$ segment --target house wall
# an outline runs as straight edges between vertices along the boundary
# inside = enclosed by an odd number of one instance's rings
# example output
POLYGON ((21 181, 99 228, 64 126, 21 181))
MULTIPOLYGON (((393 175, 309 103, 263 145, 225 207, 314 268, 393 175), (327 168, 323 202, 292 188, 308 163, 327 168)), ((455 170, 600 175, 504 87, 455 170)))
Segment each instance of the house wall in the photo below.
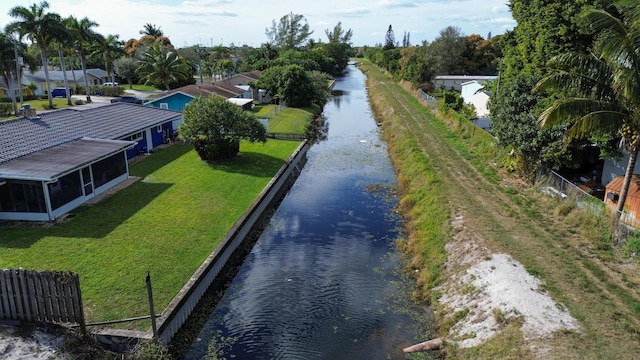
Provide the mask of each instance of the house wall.
MULTIPOLYGON (((640 219, 640 198, 637 189, 629 189, 630 192, 627 196, 624 207, 624 222, 625 222, 635 227, 637 226, 640 219)), ((619 195, 619 189, 615 189, 607 188, 605 192, 604 202, 608 206, 614 210, 617 206, 617 201, 613 201, 612 199, 608 198, 608 194, 611 193, 619 195)))
POLYGON ((158 108, 161 108, 161 103, 165 103, 168 104, 168 109, 173 110, 179 111, 183 112, 184 108, 193 98, 179 93, 174 94, 174 95, 161 99, 145 103, 145 106, 150 106, 158 108))
MULTIPOLYGON (((616 177, 625 175, 629 159, 629 154, 625 151, 622 157, 618 160, 610 158, 605 159, 604 162, 601 180, 601 184, 605 186, 612 180, 616 177)), ((634 168, 633 174, 640 174, 640 161, 637 161, 634 168)))
MULTIPOLYGON (((128 169, 125 158, 117 158, 124 156, 120 153, 89 166, 91 178, 86 184, 82 178, 82 168, 74 171, 60 178, 71 178, 77 180, 72 188, 66 190, 61 187, 70 184, 59 181, 48 183, 40 181, 28 181, 8 180, 5 185, 0 186, 0 196, 5 206, 9 201, 9 209, 0 208, 0 219, 5 220, 50 221, 58 218, 80 206, 89 200, 128 179, 128 169), (41 206, 40 212, 35 212, 32 205, 30 210, 25 208, 25 205, 20 205, 21 211, 14 211, 14 201, 11 197, 8 184, 14 183, 34 185, 30 188, 32 192, 36 187, 41 190, 29 197, 28 201, 34 202, 34 196, 39 197, 45 207, 41 206), (102 168, 112 174, 100 186, 94 187, 96 183, 94 176, 98 176, 99 171, 91 168, 100 168, 99 162, 113 160, 122 165, 123 160, 125 166, 116 167, 103 165, 102 168), (51 197, 57 193, 65 199, 63 204, 55 208, 52 207, 51 197), (121 168, 119 172, 113 172, 114 168, 121 168), (72 198, 67 194, 73 194, 72 198)), ((17 200, 24 202, 22 198, 17 200)))

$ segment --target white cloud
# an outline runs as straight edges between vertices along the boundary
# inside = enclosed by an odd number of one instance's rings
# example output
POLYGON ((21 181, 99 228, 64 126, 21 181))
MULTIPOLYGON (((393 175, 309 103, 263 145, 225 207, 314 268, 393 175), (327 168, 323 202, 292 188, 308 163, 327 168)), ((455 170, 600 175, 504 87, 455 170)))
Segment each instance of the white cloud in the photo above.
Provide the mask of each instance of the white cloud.
MULTIPOLYGON (((102 34, 118 34, 122 40, 141 37, 139 32, 147 22, 159 26, 176 46, 199 44, 207 45, 222 43, 226 45, 230 43, 258 46, 266 41, 265 28, 270 27, 272 20, 277 20, 290 12, 304 15, 314 32, 312 38, 325 40, 324 30, 340 22, 345 29, 352 29, 354 45, 372 45, 383 42, 387 27, 391 24, 399 37, 405 31, 411 32, 411 42, 417 44, 424 40, 432 41, 446 26, 457 26, 466 34, 477 33, 484 34, 491 32, 496 35, 515 26, 505 0, 469 1, 458 1, 381 0, 375 3, 365 0, 350 0, 346 8, 343 1, 329 0, 318 2, 283 0, 277 4, 256 0, 233 1, 229 0, 161 0, 151 1, 111 0, 97 5, 95 0, 50 0, 50 10, 64 16, 87 17, 101 25, 95 29, 102 34)), ((5 0, 0 2, 0 27, 14 20, 7 14, 10 8, 17 5, 26 6, 22 0, 5 0)))

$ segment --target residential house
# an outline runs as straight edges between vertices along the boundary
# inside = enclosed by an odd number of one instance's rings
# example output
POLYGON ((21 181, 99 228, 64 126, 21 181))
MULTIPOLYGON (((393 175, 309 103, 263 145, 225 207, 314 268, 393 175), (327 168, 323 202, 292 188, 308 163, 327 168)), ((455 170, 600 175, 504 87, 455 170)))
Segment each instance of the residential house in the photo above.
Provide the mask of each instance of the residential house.
MULTIPOLYGON (((33 83, 37 87, 33 94, 40 95, 47 94, 46 79, 43 69, 32 73, 28 72, 24 72, 22 78, 22 84, 28 84, 33 83)), ((106 71, 101 69, 87 69, 87 74, 89 85, 99 85, 109 81, 109 77, 106 71)), ((66 71, 67 80, 70 87, 77 86, 85 87, 84 75, 82 70, 74 70, 72 71, 66 71)), ((63 71, 57 70, 48 70, 51 88, 64 87, 64 76, 63 71)))
POLYGON ((142 152, 147 152, 165 142, 168 134, 172 134, 182 121, 182 116, 179 112, 125 103, 116 103, 85 110, 64 109, 0 122, 0 220, 53 221, 98 195, 127 180, 129 176, 128 160, 142 152))
POLYGON ((462 84, 474 80, 481 84, 490 81, 496 80, 497 76, 466 75, 465 75, 439 75, 434 78, 433 82, 436 89, 453 90, 462 91, 462 84))
MULTIPOLYGON (((9 84, 4 76, 0 76, 0 98, 11 98, 11 93, 9 89, 9 84)), ((15 92, 17 98, 20 96, 19 86, 15 79, 10 79, 10 85, 11 89, 15 92)), ((22 84, 21 86, 22 90, 22 94, 26 96, 33 94, 31 90, 26 85, 22 84)))
MULTIPOLYGON (((639 226, 637 220, 640 220, 640 174, 633 174, 625 202, 624 209, 625 214, 622 219, 625 222, 635 227, 639 226)), ((624 179, 623 175, 617 176, 606 185, 604 200, 605 204, 611 208, 615 209, 619 200, 619 196, 621 191, 624 179)))
POLYGON ((220 80, 227 84, 245 88, 250 91, 248 97, 258 101, 261 104, 270 102, 270 99, 265 90, 256 89, 252 88, 247 84, 257 81, 261 74, 261 71, 257 70, 236 74, 227 79, 220 80))
POLYGON ((475 125, 491 133, 491 121, 490 121, 488 105, 490 94, 488 91, 482 91, 485 87, 476 80, 472 80, 461 84, 461 96, 466 104, 473 107, 476 112, 476 118, 472 120, 475 125))
POLYGON ((246 93, 243 89, 230 85, 219 82, 208 85, 201 85, 193 84, 174 89, 156 98, 150 99, 145 103, 145 106, 155 107, 179 111, 183 111, 185 106, 192 100, 199 96, 208 97, 213 95, 222 97, 246 110, 251 110, 253 99, 246 97, 246 93))

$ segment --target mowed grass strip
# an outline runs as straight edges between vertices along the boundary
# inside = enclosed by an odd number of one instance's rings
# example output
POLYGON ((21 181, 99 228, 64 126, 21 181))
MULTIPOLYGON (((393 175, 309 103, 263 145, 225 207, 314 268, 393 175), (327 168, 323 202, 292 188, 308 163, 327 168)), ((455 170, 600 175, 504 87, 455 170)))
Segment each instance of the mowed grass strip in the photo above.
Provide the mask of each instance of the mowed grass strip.
POLYGON ((270 104, 268 105, 258 105, 254 108, 254 112, 258 118, 269 118, 269 132, 274 133, 296 133, 305 134, 308 125, 316 114, 320 113, 320 108, 316 105, 311 108, 298 108, 282 107, 270 104))
POLYGON ((19 268, 41 270, 69 270, 79 274, 86 316, 88 322, 119 319, 149 314, 145 278, 148 270, 151 274, 157 313, 163 309, 254 200, 300 143, 270 139, 267 143, 242 143, 238 159, 215 164, 206 163, 200 159, 190 145, 175 145, 159 151, 131 167, 130 174, 143 178, 94 206, 83 206, 74 212, 75 218, 55 227, 29 227, 0 229, 0 268, 19 268))

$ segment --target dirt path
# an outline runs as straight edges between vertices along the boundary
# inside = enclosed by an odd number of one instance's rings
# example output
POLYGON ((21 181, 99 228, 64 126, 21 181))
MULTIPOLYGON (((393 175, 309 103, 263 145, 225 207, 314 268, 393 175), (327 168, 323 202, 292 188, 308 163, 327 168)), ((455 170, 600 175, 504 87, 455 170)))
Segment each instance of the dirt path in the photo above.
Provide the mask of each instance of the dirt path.
POLYGON ((520 186, 512 179, 494 183, 489 181, 452 146, 441 126, 437 124, 427 110, 416 111, 415 99, 391 81, 379 81, 370 77, 370 87, 382 86, 391 110, 399 117, 440 179, 447 182, 447 192, 452 218, 459 218, 455 237, 448 246, 448 262, 444 280, 444 290, 459 287, 465 268, 471 269, 484 259, 488 260, 499 254, 506 254, 523 264, 527 272, 542 280, 541 289, 535 291, 550 295, 558 308, 566 308, 579 322, 580 330, 557 331, 553 338, 528 337, 524 345, 537 350, 526 353, 533 357, 579 358, 636 358, 640 352, 640 307, 638 263, 624 259, 620 254, 585 239, 576 228, 554 213, 554 202, 539 195, 537 191, 520 186), (474 262, 464 257, 476 258, 474 262))

